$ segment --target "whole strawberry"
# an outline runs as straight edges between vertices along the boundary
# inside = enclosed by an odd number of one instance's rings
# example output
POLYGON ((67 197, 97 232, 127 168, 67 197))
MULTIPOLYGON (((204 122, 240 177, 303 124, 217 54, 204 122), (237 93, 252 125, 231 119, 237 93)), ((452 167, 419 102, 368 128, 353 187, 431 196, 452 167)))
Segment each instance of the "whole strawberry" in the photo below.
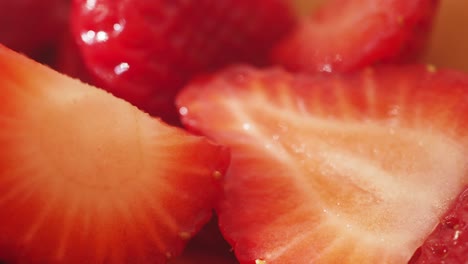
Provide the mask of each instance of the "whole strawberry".
POLYGON ((223 0, 219 1, 207 0, 156 0, 152 1, 140 0, 98 0, 94 1, 74 0, 72 20, 75 37, 78 42, 86 64, 96 84, 125 99, 151 114, 160 116, 169 121, 177 120, 177 114, 173 102, 175 95, 180 87, 195 74, 210 71, 232 62, 247 62, 263 65, 271 46, 293 27, 294 20, 288 9, 288 5, 282 0, 223 0))

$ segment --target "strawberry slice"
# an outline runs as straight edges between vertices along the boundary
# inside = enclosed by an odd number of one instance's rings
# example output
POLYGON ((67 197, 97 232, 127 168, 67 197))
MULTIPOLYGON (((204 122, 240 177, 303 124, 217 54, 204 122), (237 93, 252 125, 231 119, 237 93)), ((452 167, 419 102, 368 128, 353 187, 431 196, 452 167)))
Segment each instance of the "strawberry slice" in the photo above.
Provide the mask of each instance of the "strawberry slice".
POLYGON ((200 79, 181 92, 177 100, 184 125, 230 147, 232 152, 231 164, 226 174, 224 187, 225 195, 218 207, 220 229, 233 248, 240 263, 406 263, 437 224, 439 219, 468 182, 468 122, 468 77, 460 73, 447 71, 437 71, 432 67, 409 67, 369 69, 355 74, 306 76, 289 74, 278 69, 260 71, 247 67, 233 68, 211 78, 200 79))
POLYGON ((187 240, 191 237, 210 219, 212 209, 221 189, 220 178, 223 174, 228 160, 226 149, 215 145, 200 137, 193 136, 179 129, 168 126, 140 111, 130 104, 107 93, 55 72, 2 46, 0 52, 0 141, 2 147, 0 153, 0 258, 15 263, 79 264, 88 263, 165 263, 167 258, 179 254, 187 240))
POLYGON ((273 60, 291 70, 311 72, 352 71, 380 61, 410 60, 420 53, 427 37, 438 2, 438 0, 417 0, 411 1, 401 0, 331 0, 323 4, 319 10, 314 12, 312 16, 304 18, 295 31, 286 36, 284 40, 277 45, 273 52, 273 60))

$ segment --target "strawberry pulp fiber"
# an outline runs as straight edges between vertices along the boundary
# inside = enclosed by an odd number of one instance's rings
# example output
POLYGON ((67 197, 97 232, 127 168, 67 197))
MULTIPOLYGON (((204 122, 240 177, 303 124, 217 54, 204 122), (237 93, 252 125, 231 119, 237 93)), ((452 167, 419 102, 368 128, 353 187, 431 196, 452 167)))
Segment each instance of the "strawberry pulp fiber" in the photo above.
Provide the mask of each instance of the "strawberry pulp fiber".
POLYGON ((232 160, 224 184, 224 196, 217 209, 221 231, 232 246, 240 263, 266 262, 277 263, 406 263, 428 235, 468 181, 466 153, 468 144, 466 116, 468 109, 468 76, 454 71, 437 71, 423 66, 366 69, 357 73, 342 75, 294 75, 278 69, 258 70, 247 67, 234 67, 207 79, 196 81, 180 94, 177 102, 183 113, 182 120, 188 129, 207 136, 231 148, 232 160))

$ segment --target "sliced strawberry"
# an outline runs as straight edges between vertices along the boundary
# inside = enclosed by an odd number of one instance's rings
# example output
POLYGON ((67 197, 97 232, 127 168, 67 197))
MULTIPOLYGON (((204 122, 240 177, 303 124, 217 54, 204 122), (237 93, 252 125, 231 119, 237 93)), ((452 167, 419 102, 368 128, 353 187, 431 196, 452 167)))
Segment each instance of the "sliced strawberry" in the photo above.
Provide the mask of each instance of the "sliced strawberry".
POLYGON ((412 1, 402 0, 330 0, 310 17, 304 18, 296 30, 279 43, 273 52, 273 57, 275 61, 294 71, 318 72, 345 71, 355 70, 380 61, 393 60, 409 60, 419 54, 428 34, 437 5, 438 0, 416 0, 412 1))
POLYGON ((247 62, 262 64, 267 60, 269 51, 273 44, 291 29, 294 21, 283 0, 230 0, 224 1, 202 0, 155 0, 151 1, 141 0, 116 1, 112 0, 98 0, 92 1, 74 0, 73 17, 74 32, 87 66, 98 85, 127 100, 151 114, 163 117, 167 121, 176 122, 178 117, 173 101, 178 90, 195 74, 212 70, 232 62, 247 62))
POLYGON ((228 160, 226 150, 207 141, 161 123, 122 100, 118 99, 103 91, 84 84, 53 71, 5 48, 0 47, 0 161, 0 259, 6 259, 16 263, 78 264, 89 263, 165 263, 166 258, 179 254, 187 240, 195 234, 210 218, 212 209, 221 189, 220 180, 228 160))
POLYGON ((434 263, 455 264, 466 263, 468 254, 468 187, 457 199, 454 205, 446 215, 442 219, 436 229, 435 229, 417 252, 410 263, 413 264, 427 264, 434 263))
POLYGON ((177 101, 185 126, 230 147, 232 151, 232 161, 225 178, 225 196, 218 208, 221 231, 232 246, 240 263, 405 263, 437 224, 438 220, 468 182, 468 77, 456 72, 436 71, 431 67, 411 67, 371 69, 352 75, 322 75, 316 76, 294 75, 275 69, 262 71, 242 67, 228 70, 220 75, 195 82, 180 94, 177 101))

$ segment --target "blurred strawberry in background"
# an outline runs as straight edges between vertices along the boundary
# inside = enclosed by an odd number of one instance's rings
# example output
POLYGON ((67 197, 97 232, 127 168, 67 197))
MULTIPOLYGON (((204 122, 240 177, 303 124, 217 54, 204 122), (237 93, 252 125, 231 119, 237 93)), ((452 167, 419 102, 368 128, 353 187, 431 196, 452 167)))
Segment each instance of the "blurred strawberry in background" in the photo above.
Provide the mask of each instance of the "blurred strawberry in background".
POLYGON ((413 62, 421 55, 430 32, 434 15, 438 5, 439 0, 339 0, 317 1, 295 0, 296 10, 307 10, 303 13, 310 12, 308 16, 303 17, 292 33, 287 35, 275 48, 272 55, 274 61, 292 71, 309 72, 344 72, 356 70, 367 66, 384 62, 413 62), (307 11, 308 7, 313 11, 307 11))

